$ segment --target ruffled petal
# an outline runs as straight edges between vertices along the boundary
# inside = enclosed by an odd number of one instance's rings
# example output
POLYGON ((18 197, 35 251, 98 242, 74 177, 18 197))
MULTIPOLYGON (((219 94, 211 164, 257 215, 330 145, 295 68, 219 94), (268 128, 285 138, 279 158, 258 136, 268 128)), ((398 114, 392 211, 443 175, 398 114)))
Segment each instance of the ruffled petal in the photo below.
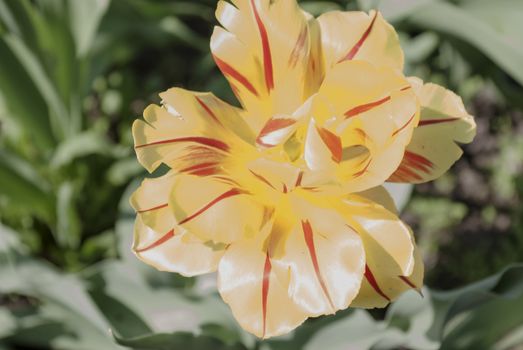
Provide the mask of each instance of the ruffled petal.
POLYGON ((232 4, 224 1, 219 1, 216 16, 222 27, 215 27, 211 40, 211 50, 217 65, 228 80, 233 90, 245 109, 249 112, 247 121, 258 132, 269 118, 276 114, 290 114, 303 103, 309 51, 309 33, 306 16, 298 6, 295 0, 233 0, 232 4))
POLYGON ((476 125, 472 116, 467 113, 460 97, 448 90, 438 85, 429 83, 425 84, 417 78, 409 78, 410 82, 420 101, 421 107, 420 121, 413 134, 412 139, 407 148, 400 166, 388 181, 395 182, 422 183, 436 179, 448 170, 461 156, 463 152, 459 145, 472 142, 476 132, 476 125))
POLYGON ((220 171, 219 165, 225 158, 236 150, 245 149, 249 142, 253 143, 253 136, 248 127, 243 120, 238 109, 220 100, 210 93, 199 93, 173 88, 160 95, 164 102, 164 106, 150 105, 144 110, 144 120, 136 120, 133 125, 133 134, 137 156, 141 164, 150 172, 154 171, 160 164, 164 163, 176 171, 202 175, 212 174, 220 171))
POLYGON ((238 240, 254 236, 258 234, 263 225, 266 214, 266 210, 251 193, 245 190, 235 181, 225 177, 201 177, 190 175, 179 175, 176 180, 171 191, 169 202, 178 224, 202 240, 217 243, 229 244, 238 240))
MULTIPOLYGON (((351 307, 370 308, 382 308, 392 301, 396 300, 401 294, 409 290, 415 290, 420 292, 423 285, 424 268, 424 264, 418 247, 415 245, 413 254, 414 258, 414 265, 412 273, 408 276, 402 275, 400 271, 390 258, 386 269, 381 268, 376 265, 373 258, 369 258, 364 279, 357 297, 353 300, 351 307)), ((366 249, 366 253, 372 255, 370 249, 366 249)), ((382 256, 381 260, 386 262, 387 258, 382 256)))
POLYGON ((379 12, 372 11, 368 14, 361 12, 347 12, 333 11, 321 15, 317 20, 320 26, 324 71, 327 72, 338 63, 348 60, 363 60, 371 63, 376 66, 385 66, 402 71, 404 59, 398 36, 393 27, 387 23, 379 12))
POLYGON ((361 287, 356 299, 352 302, 351 306, 368 308, 383 307, 396 298, 405 291, 411 289, 419 290, 423 282, 423 262, 416 246, 410 228, 406 225, 392 212, 386 209, 391 203, 381 190, 372 191, 349 196, 338 209, 346 216, 351 226, 358 232, 364 244, 366 260, 365 272, 361 287), (373 201, 368 200, 370 192, 373 201))
POLYGON ((356 194, 353 194, 343 201, 338 208, 348 221, 350 226, 358 232, 362 238, 367 252, 370 246, 375 250, 375 254, 367 255, 367 262, 371 261, 376 256, 376 263, 379 268, 386 268, 388 264, 377 260, 383 257, 390 257, 398 267, 403 275, 407 276, 411 274, 414 266, 414 258, 413 256, 414 244, 411 233, 410 228, 397 217, 398 216, 381 205, 356 194))
POLYGON ((325 79, 317 95, 313 99, 310 112, 312 117, 304 144, 304 158, 308 167, 324 175, 324 182, 336 181, 345 193, 362 191, 380 185, 397 169, 419 117, 418 102, 408 82, 402 75, 387 67, 377 68, 364 61, 347 61, 339 64, 331 70, 325 79))
POLYGON ((161 271, 177 272, 185 276, 193 276, 216 271, 219 260, 224 252, 225 246, 213 245, 209 242, 204 242, 177 225, 172 212, 168 204, 168 197, 174 181, 175 176, 170 173, 162 177, 144 180, 131 198, 131 203, 137 213, 134 229, 133 251, 139 259, 161 271))

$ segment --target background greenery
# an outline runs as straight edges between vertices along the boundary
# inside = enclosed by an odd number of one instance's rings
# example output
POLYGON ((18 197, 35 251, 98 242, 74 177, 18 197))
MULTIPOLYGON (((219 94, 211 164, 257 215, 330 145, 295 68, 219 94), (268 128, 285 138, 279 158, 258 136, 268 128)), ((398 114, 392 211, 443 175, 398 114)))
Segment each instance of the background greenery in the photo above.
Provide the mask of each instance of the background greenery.
MULTIPOLYGON (((403 211, 403 218, 413 226, 428 266, 424 298, 409 292, 385 311, 346 310, 331 317, 310 320, 289 336, 261 342, 240 329, 218 296, 210 278, 184 279, 174 274, 160 273, 138 262, 129 250, 134 215, 127 203, 129 195, 145 174, 134 158, 130 126, 150 102, 159 102, 157 93, 173 85, 214 93, 234 103, 232 94, 210 57, 208 42, 214 24, 215 0, 0 0, 0 350, 23 349, 320 349, 523 349, 523 264, 523 229, 521 200, 523 193, 523 1, 519 0, 417 0, 301 1, 303 8, 316 15, 331 9, 379 9, 398 29, 407 60, 406 73, 449 87, 463 96, 469 111, 477 117, 478 135, 474 143, 465 147, 465 154, 450 173, 434 183, 417 186, 403 211)), ((399 195, 410 195, 407 187, 399 195)))

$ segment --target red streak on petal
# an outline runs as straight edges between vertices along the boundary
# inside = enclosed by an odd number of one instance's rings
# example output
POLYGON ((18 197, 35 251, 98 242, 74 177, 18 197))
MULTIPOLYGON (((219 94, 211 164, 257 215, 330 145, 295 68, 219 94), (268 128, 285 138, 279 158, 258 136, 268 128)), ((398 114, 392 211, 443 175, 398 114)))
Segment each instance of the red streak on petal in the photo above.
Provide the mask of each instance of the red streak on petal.
POLYGON ((409 86, 404 87, 401 89, 399 90, 401 91, 405 91, 411 89, 411 88, 410 84, 409 86))
POLYGON ((398 129, 393 132, 392 136, 395 136, 402 131, 411 123, 414 118, 416 114, 415 112, 409 119, 402 127, 398 129))
POLYGON ((372 272, 368 266, 367 264, 365 267, 365 271, 364 275, 369 283, 376 292, 377 293, 388 301, 390 302, 391 301, 389 297, 382 291, 377 282, 372 272))
POLYGON ((438 119, 436 119, 420 120, 418 126, 423 126, 436 124, 450 122, 461 119, 457 117, 454 118, 438 119))
POLYGON ((407 277, 403 276, 397 276, 410 287, 414 289, 418 289, 417 288, 407 277))
POLYGON ((274 186, 264 177, 260 175, 249 169, 250 172, 258 179, 266 184, 272 188, 276 190, 274 186))
POLYGON ((346 60, 352 60, 366 40, 371 32, 377 17, 378 12, 376 10, 374 16, 371 21, 371 22, 359 40, 343 58, 338 61, 338 63, 339 63, 346 60))
POLYGON ((407 166, 409 165, 402 164, 391 177, 389 180, 395 182, 411 181, 416 180, 420 180, 423 178, 418 174, 416 173, 407 166))
POLYGON ((164 208, 168 206, 168 203, 166 203, 150 208, 136 211, 139 213, 143 213, 160 209, 164 208))
POLYGON ((274 88, 273 69, 272 62, 271 51, 269 43, 267 31, 265 27, 263 22, 260 17, 256 6, 254 0, 251 0, 251 4, 262 42, 263 58, 264 69, 266 86, 268 91, 272 90, 274 88))
POLYGON ((270 118, 260 132, 256 140, 257 143, 263 146, 270 147, 275 145, 268 144, 263 141, 262 138, 273 132, 283 129, 287 127, 291 126, 297 122, 293 119, 283 118, 270 118))
POLYGON ((248 79, 243 75, 227 63, 217 57, 218 56, 213 55, 215 61, 218 67, 219 67, 223 74, 229 76, 237 81, 245 87, 249 91, 255 96, 259 96, 257 91, 248 79))
POLYGON ((157 247, 164 243, 173 237, 174 237, 174 229, 172 229, 156 241, 149 245, 143 248, 135 250, 136 253, 141 253, 157 247))
POLYGON ((299 36, 289 58, 288 64, 291 69, 294 68, 299 60, 300 56, 303 52, 306 41, 308 32, 308 26, 305 25, 300 32, 299 36))
POLYGON ((304 235, 305 240, 314 268, 316 276, 321 287, 333 311, 335 311, 335 308, 330 296, 324 280, 321 274, 315 248, 312 228, 308 220, 302 221, 302 228, 304 235))
POLYGON ((430 169, 434 167, 434 163, 428 159, 416 153, 408 151, 405 151, 404 159, 412 166, 415 165, 421 166, 426 168, 425 172, 429 172, 430 169))
POLYGON ((209 115, 215 121, 219 124, 222 125, 222 124, 219 120, 216 115, 204 101, 197 96, 195 96, 196 99, 200 106, 205 109, 205 110, 209 115))
POLYGON ((343 149, 342 148, 342 143, 340 137, 328 130, 324 128, 317 127, 317 130, 322 140, 328 148, 331 153, 333 161, 337 163, 341 163, 343 149))
POLYGON ((180 221, 179 224, 180 225, 184 224, 192 220, 203 213, 210 208, 219 202, 227 198, 241 194, 245 193, 239 189, 235 188, 228 190, 210 202, 193 214, 180 221))
POLYGON ((288 193, 288 189, 285 183, 283 183, 283 193, 288 193))
POLYGON ((382 99, 355 107, 345 112, 345 115, 346 119, 353 117, 364 112, 368 111, 389 101, 392 98, 389 96, 387 96, 383 98, 382 99))
POLYGON ((188 173, 201 176, 205 176, 217 173, 218 171, 216 162, 205 162, 207 163, 202 163, 198 164, 179 170, 179 172, 184 173, 188 173))
POLYGON ((353 178, 356 178, 362 176, 368 169, 372 161, 372 158, 370 157, 367 163, 363 169, 357 172, 353 175, 353 178))
POLYGON ((263 327, 263 333, 262 338, 265 337, 266 329, 267 307, 268 294, 269 290, 270 280, 270 276, 272 267, 269 255, 267 252, 264 267, 262 285, 262 305, 263 327))
POLYGON ((182 138, 177 138, 159 141, 154 142, 146 144, 134 146, 136 150, 137 149, 152 146, 163 145, 172 143, 191 142, 202 144, 206 146, 212 147, 224 151, 229 151, 229 146, 225 143, 221 141, 215 139, 204 137, 180 137, 182 138))
POLYGON ((301 171, 300 172, 298 175, 297 179, 295 183, 295 187, 297 187, 301 186, 302 178, 303 180, 304 173, 305 172, 301 171))

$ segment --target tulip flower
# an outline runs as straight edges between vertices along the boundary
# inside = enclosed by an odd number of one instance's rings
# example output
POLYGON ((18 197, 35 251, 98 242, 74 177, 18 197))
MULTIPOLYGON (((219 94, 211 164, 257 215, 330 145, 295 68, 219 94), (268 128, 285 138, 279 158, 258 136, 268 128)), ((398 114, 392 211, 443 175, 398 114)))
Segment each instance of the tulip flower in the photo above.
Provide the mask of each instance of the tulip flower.
POLYGON ((241 108, 230 105, 211 94, 173 88, 161 94, 162 104, 146 107, 143 120, 134 122, 133 133, 138 160, 151 173, 163 164, 170 168, 166 175, 145 180, 130 200, 137 213, 133 249, 138 258, 160 270, 193 276, 217 271, 219 293, 243 328, 259 337, 265 338, 288 333, 310 317, 331 314, 349 307, 375 308, 385 306, 407 290, 421 288, 423 281, 423 263, 409 227, 400 220, 392 199, 382 185, 386 182, 422 183, 439 177, 462 155, 458 144, 472 142, 476 126, 458 96, 442 87, 403 76, 403 53, 395 31, 378 12, 330 12, 314 18, 299 8, 295 0, 234 0, 218 2, 216 13, 220 26, 215 27, 210 44, 213 57, 241 104, 241 108))

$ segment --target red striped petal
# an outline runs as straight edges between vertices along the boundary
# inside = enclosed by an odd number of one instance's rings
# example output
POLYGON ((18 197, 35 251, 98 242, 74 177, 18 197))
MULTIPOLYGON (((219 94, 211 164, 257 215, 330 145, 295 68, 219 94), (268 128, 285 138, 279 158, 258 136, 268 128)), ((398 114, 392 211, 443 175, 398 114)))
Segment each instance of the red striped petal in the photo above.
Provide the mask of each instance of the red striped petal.
POLYGON ((172 229, 164 235, 159 239, 151 244, 143 248, 135 250, 136 253, 141 253, 157 247, 166 242, 173 237, 174 237, 174 229, 172 229))
POLYGON ((436 119, 420 120, 418 126, 423 126, 437 124, 455 121, 461 119, 457 117, 456 118, 452 118, 436 119))
POLYGON ((389 101, 392 98, 389 96, 387 96, 383 98, 382 99, 355 107, 349 110, 344 114, 346 118, 350 118, 365 112, 383 104, 389 101))
POLYGON ((263 142, 262 138, 273 132, 283 129, 287 127, 291 126, 297 122, 293 119, 283 118, 270 118, 267 122, 263 127, 260 132, 257 138, 256 142, 263 146, 270 147, 274 145, 263 142))
MULTIPOLYGON (((227 63, 217 57, 218 56, 213 55, 215 61, 217 65, 220 69, 224 75, 226 75, 236 80, 254 95, 259 96, 258 92, 248 79, 243 75, 227 63)), ((233 90, 238 91, 232 84, 233 90)))
POLYGON ((150 208, 136 211, 138 212, 136 213, 143 213, 152 211, 164 208, 168 206, 168 203, 166 203, 150 208))
POLYGON ((205 102, 197 96, 195 96, 195 97, 197 101, 204 110, 208 113, 211 118, 219 124, 222 125, 221 123, 215 114, 205 102))
POLYGON ((137 149, 152 146, 163 145, 173 143, 192 142, 201 144, 207 146, 222 150, 223 151, 229 151, 229 146, 225 143, 219 140, 214 139, 205 137, 198 137, 184 137, 165 140, 158 141, 146 144, 134 146, 136 150, 137 149))
POLYGON ((302 178, 303 180, 304 173, 305 172, 301 171, 300 172, 298 175, 297 179, 295 183, 295 187, 297 187, 301 186, 302 178))
POLYGON ((370 34, 371 32, 377 17, 378 13, 377 11, 376 11, 373 18, 372 18, 371 22, 361 37, 358 41, 351 49, 338 63, 347 60, 352 60, 354 57, 358 52, 370 34))
POLYGON ((256 6, 254 0, 251 0, 251 4, 255 18, 259 31, 262 43, 263 59, 264 71, 266 86, 268 91, 272 90, 274 87, 273 69, 272 62, 271 51, 269 43, 267 31, 265 27, 263 22, 260 17, 256 6))
POLYGON ((398 129, 393 132, 392 136, 395 136, 406 128, 413 120, 416 114, 415 112, 404 125, 398 129))
POLYGON ((293 49, 289 57, 289 59, 288 64, 291 69, 295 67, 299 60, 301 55, 304 54, 305 45, 307 41, 308 27, 309 26, 304 26, 301 31, 299 36, 293 49))
POLYGON ((217 168, 218 164, 217 162, 205 162, 207 163, 202 163, 198 164, 179 170, 180 173, 187 173, 200 176, 207 176, 215 174, 217 174, 219 169, 217 168))
POLYGON ((267 252, 264 266, 262 286, 262 301, 263 333, 262 332, 264 338, 266 331, 267 306, 268 296, 270 281, 270 276, 272 267, 269 255, 267 252))
POLYGON ((227 198, 245 193, 239 189, 235 188, 228 190, 207 204, 199 210, 193 214, 180 221, 179 224, 180 225, 184 224, 192 220, 203 213, 210 208, 219 202, 227 198))
POLYGON ((258 179, 272 188, 276 190, 274 186, 264 177, 260 175, 249 169, 250 172, 258 179))
POLYGON ((328 148, 331 153, 333 162, 340 163, 342 159, 342 155, 343 151, 341 138, 335 134, 325 128, 317 127, 317 130, 322 140, 328 148))
POLYGON ((372 272, 368 266, 367 264, 365 267, 365 273, 364 275, 369 283, 376 292, 377 293, 388 301, 390 302, 391 301, 389 297, 382 291, 377 282, 372 272))
POLYGON ((302 220, 302 228, 304 235, 305 240, 314 268, 316 276, 321 287, 333 311, 336 310, 330 296, 324 280, 321 274, 315 248, 312 228, 308 220, 302 220))

